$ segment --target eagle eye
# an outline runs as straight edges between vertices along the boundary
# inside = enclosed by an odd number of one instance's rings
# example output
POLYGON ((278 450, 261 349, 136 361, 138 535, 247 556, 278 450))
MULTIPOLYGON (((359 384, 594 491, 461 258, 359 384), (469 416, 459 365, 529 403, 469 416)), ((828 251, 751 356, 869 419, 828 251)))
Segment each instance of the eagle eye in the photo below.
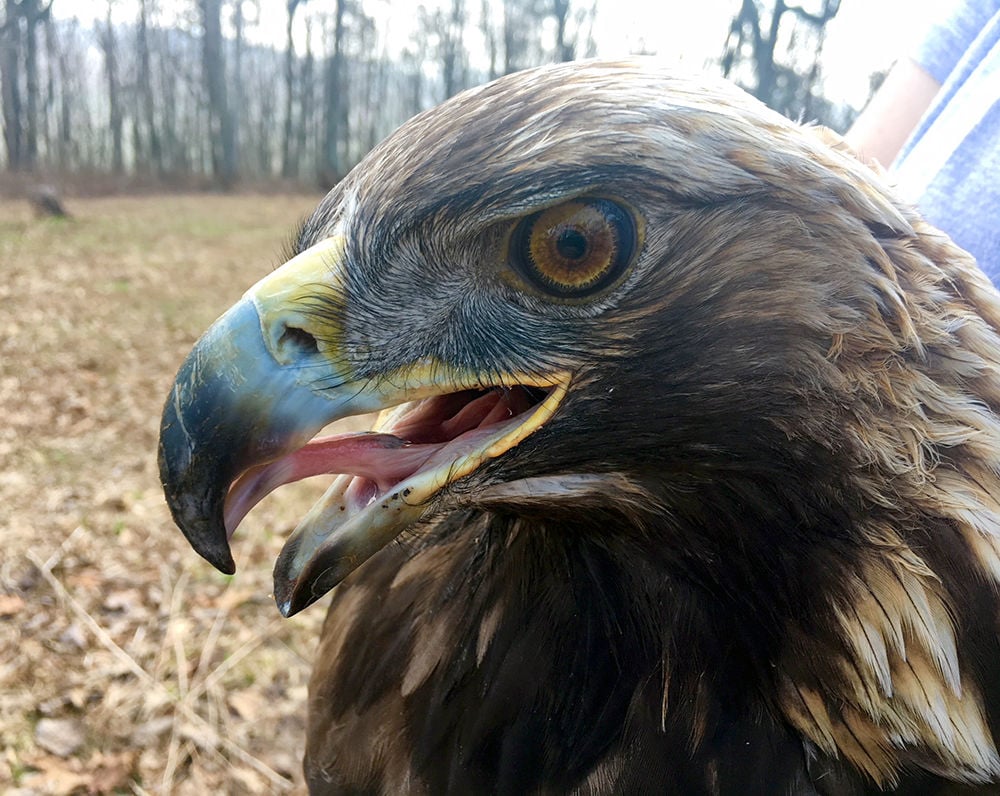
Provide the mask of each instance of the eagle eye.
POLYGON ((617 281, 631 262, 637 248, 637 226, 630 213, 615 202, 600 198, 580 198, 535 213, 521 220, 515 229, 511 240, 510 253, 511 265, 523 278, 546 293, 559 298, 580 298, 593 294, 617 281))

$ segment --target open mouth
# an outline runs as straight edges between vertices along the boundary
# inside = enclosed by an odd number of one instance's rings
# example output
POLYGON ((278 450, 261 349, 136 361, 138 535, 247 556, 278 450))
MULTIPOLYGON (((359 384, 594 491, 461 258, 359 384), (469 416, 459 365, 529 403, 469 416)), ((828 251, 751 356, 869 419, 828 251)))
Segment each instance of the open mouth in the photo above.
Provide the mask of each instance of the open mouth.
POLYGON ((518 385, 511 388, 499 387, 482 390, 466 390, 407 403, 382 413, 375 425, 378 430, 317 437, 302 448, 272 462, 250 468, 236 479, 230 488, 225 502, 224 517, 227 534, 230 538, 249 511, 271 492, 283 485, 320 474, 346 474, 352 476, 341 496, 342 511, 349 513, 360 511, 387 496, 410 503, 407 482, 419 475, 462 460, 482 448, 484 444, 520 425, 531 411, 542 403, 551 390, 518 385))
POLYGON ((251 467, 235 478, 228 491, 222 512, 227 536, 231 536, 245 515, 266 495, 284 484, 319 474, 340 474, 289 536, 274 567, 275 598, 282 613, 288 616, 312 603, 423 516, 432 498, 449 485, 513 447, 548 421, 566 394, 568 379, 562 378, 552 386, 522 385, 463 390, 411 401, 382 412, 371 431, 317 437, 305 445, 270 462, 251 467))
POLYGON ((334 236, 301 253, 253 287, 203 334, 182 364, 163 408, 158 455, 161 481, 172 516, 195 550, 224 573, 236 571, 229 540, 243 519, 266 495, 285 484, 323 473, 337 476, 288 537, 274 566, 274 597, 286 617, 311 604, 407 529, 428 518, 442 503, 437 496, 490 460, 502 456, 549 421, 568 393, 572 373, 565 370, 491 372, 487 383, 480 372, 439 361, 433 355, 385 369, 378 378, 360 377, 347 363, 340 319, 311 312, 320 295, 338 303, 343 299, 343 238, 334 236), (323 436, 321 430, 336 420, 382 410, 371 431, 323 436))

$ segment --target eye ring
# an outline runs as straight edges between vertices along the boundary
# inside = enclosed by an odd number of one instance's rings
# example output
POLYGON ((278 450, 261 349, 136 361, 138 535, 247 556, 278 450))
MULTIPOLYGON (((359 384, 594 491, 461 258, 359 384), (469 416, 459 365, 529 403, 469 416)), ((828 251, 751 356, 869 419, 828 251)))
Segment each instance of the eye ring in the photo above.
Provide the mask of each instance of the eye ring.
POLYGON ((565 299, 583 298, 594 294, 617 282, 631 263, 638 248, 638 228, 632 214, 618 203, 603 198, 583 197, 537 212, 522 219, 514 229, 510 245, 510 265, 520 276, 535 287, 552 296, 565 299))

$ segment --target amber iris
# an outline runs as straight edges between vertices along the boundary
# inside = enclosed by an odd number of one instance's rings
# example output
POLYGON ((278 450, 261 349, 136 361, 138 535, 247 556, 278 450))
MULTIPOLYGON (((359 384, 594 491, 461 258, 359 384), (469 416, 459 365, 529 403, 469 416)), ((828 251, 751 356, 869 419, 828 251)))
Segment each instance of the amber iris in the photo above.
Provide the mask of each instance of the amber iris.
POLYGON ((537 287, 554 296, 568 298, 588 296, 615 282, 629 265, 636 248, 636 226, 630 214, 614 201, 597 198, 581 198, 547 209, 523 219, 515 230, 511 248, 512 263, 518 272, 537 287))

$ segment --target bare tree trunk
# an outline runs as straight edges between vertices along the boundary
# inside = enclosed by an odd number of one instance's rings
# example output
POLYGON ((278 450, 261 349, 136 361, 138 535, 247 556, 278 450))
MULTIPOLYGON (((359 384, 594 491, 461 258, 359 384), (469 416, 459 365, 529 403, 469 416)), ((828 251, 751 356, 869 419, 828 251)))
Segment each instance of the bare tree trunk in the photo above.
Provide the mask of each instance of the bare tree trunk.
POLYGON ((140 104, 146 136, 146 147, 149 167, 157 173, 163 175, 163 164, 160 140, 157 128, 154 109, 155 105, 152 84, 150 51, 148 30, 149 0, 140 0, 137 35, 138 57, 138 74, 137 78, 140 104))
POLYGON ((508 0, 504 0, 503 5, 504 14, 503 21, 504 63, 503 74, 510 74, 517 70, 516 58, 519 50, 515 35, 515 29, 512 12, 512 5, 508 0))
POLYGON ((306 156, 307 138, 307 130, 311 127, 313 118, 314 108, 310 95, 313 84, 314 60, 311 44, 311 25, 307 18, 306 23, 306 50, 302 66, 299 95, 299 104, 300 110, 296 129, 295 146, 295 172, 293 176, 299 176, 302 159, 306 156))
POLYGON ((245 121, 245 100, 243 66, 245 18, 243 4, 243 0, 235 0, 233 16, 234 34, 234 68, 233 91, 234 99, 232 112, 235 131, 236 160, 238 169, 242 170, 243 133, 245 121))
POLYGON ((222 187, 229 188, 235 184, 237 177, 235 130, 232 113, 228 102, 221 25, 221 0, 199 0, 203 26, 203 70, 209 104, 208 115, 211 143, 212 170, 215 178, 222 187))
MULTIPOLYGON (((597 4, 598 0, 593 1, 583 20, 581 20, 581 31, 582 29, 582 23, 586 21, 586 32, 585 41, 586 45, 582 54, 584 58, 594 58, 597 54, 597 44, 594 35, 594 28, 597 12, 597 4)), ((577 47, 576 53, 579 54, 579 47, 577 47)))
POLYGON ((285 111, 282 142, 282 177, 289 178, 296 176, 297 170, 297 159, 293 151, 294 109, 295 85, 295 56, 293 34, 294 17, 301 0, 287 0, 287 7, 285 70, 285 111))
POLYGON ((257 153, 258 167, 261 173, 268 176, 272 176, 274 167, 271 145, 274 127, 277 121, 277 110, 274 106, 273 95, 269 92, 265 92, 261 102, 257 133, 258 140, 257 153))
POLYGON ((44 26, 45 54, 45 94, 42 110, 40 127, 43 145, 44 158, 50 165, 58 162, 56 156, 58 135, 56 130, 57 124, 55 108, 56 108, 59 82, 58 67, 58 60, 59 44, 57 40, 55 26, 48 19, 44 26))
POLYGON ((105 71, 108 89, 109 109, 109 124, 112 142, 112 171, 116 174, 124 173, 123 140, 123 121, 119 88, 117 60, 117 45, 114 25, 112 19, 112 4, 109 0, 105 26, 99 33, 99 41, 105 57, 105 71))
POLYGON ((60 108, 58 130, 58 157, 60 168, 66 171, 76 160, 77 150, 73 143, 72 126, 73 121, 70 81, 70 71, 68 47, 64 46, 58 57, 58 64, 61 88, 60 97, 60 108))
POLYGON ((552 13, 556 22, 556 36, 554 60, 558 62, 572 61, 575 56, 575 47, 573 42, 567 41, 567 24, 570 7, 570 0, 552 0, 552 13))
POLYGON ((40 0, 6 0, 4 24, 0 28, 0 46, 3 50, 0 60, 0 78, 3 82, 3 108, 5 139, 8 149, 9 167, 13 169, 25 168, 30 169, 35 166, 38 152, 38 114, 39 98, 37 26, 48 18, 52 0, 42 7, 40 0), (24 41, 23 62, 25 79, 23 105, 19 75, 22 59, 20 50, 21 34, 21 19, 24 23, 23 29, 24 41))
POLYGON ((37 34, 36 30, 38 22, 43 15, 37 4, 37 0, 22 0, 22 12, 26 19, 25 38, 25 85, 26 91, 24 165, 29 171, 37 166, 38 146, 38 102, 39 96, 37 34))
POLYGON ((531 0, 503 0, 503 29, 502 33, 504 49, 504 74, 509 74, 531 64, 542 54, 532 51, 537 48, 537 41, 546 10, 531 0))
MULTIPOLYGON (((796 93, 790 85, 781 86, 781 82, 788 83, 791 70, 779 64, 775 56, 783 16, 789 13, 812 28, 821 42, 825 27, 839 12, 840 0, 824 0, 818 13, 808 12, 802 6, 790 5, 784 0, 773 0, 766 30, 761 19, 761 9, 768 9, 763 0, 742 0, 740 10, 732 21, 721 61, 723 76, 734 76, 734 71, 741 62, 749 60, 757 84, 750 89, 755 96, 777 110, 787 113, 795 110, 791 103, 796 93)), ((812 81, 817 77, 819 57, 817 52, 813 53, 812 81)), ((808 94, 811 87, 807 85, 803 90, 808 94)), ((801 76, 791 75, 795 80, 801 76)))
POLYGON ((404 76, 401 88, 402 95, 401 100, 403 117, 410 117, 422 111, 424 90, 423 71, 422 66, 425 52, 419 48, 416 52, 410 51, 404 52, 403 60, 404 76))
POLYGON ((325 129, 321 181, 326 186, 332 186, 344 176, 345 172, 340 154, 340 143, 342 136, 346 134, 347 99, 343 90, 344 55, 343 50, 345 0, 336 0, 335 13, 333 52, 327 59, 324 83, 325 129))
POLYGON ((463 35, 466 19, 464 0, 452 0, 449 15, 444 19, 440 38, 442 51, 442 72, 444 83, 445 99, 453 96, 464 87, 465 80, 463 35))
POLYGON ((498 44, 497 33, 492 21, 491 6, 489 0, 481 0, 481 15, 480 28, 486 43, 489 59, 488 77, 490 81, 496 79, 500 74, 497 67, 498 55, 498 44))
POLYGON ((364 145, 366 151, 370 151, 378 142, 378 124, 380 120, 380 112, 386 107, 386 58, 381 56, 373 60, 373 68, 369 75, 373 91, 371 106, 372 112, 370 116, 364 145))
POLYGON ((169 66, 168 62, 171 58, 169 42, 167 40, 157 51, 157 72, 159 76, 159 92, 162 99, 162 116, 160 126, 161 154, 161 163, 165 173, 177 173, 181 168, 180 146, 178 132, 178 93, 177 89, 178 77, 177 71, 169 66))
POLYGON ((8 160, 8 169, 12 171, 20 170, 24 164, 23 117, 21 102, 20 69, 20 18, 15 0, 7 0, 5 8, 5 20, 0 33, 0 81, 2 85, 2 106, 4 137, 8 160))

